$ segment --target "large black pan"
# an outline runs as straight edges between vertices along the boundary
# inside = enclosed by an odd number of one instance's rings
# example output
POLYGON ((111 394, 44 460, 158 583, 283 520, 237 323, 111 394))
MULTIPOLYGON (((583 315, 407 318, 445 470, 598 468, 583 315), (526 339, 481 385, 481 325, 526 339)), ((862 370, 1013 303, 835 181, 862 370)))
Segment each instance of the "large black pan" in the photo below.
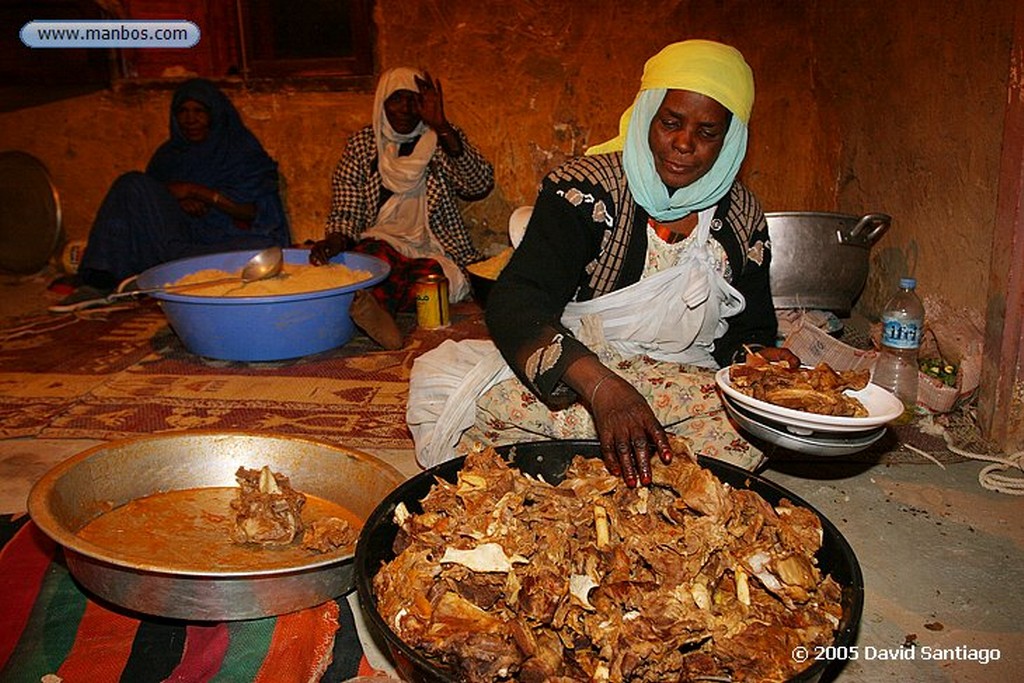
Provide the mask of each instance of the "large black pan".
MULTIPOLYGON (((385 497, 367 519, 360 536, 355 555, 355 583, 361 605, 373 635, 390 654, 400 675, 409 682, 455 682, 458 677, 438 666, 401 640, 382 618, 377 610, 372 587, 373 578, 382 564, 394 558, 392 547, 398 530, 392 519, 397 504, 402 503, 414 514, 422 511, 420 502, 427 494, 437 477, 454 483, 465 458, 457 458, 430 469, 405 482, 385 497)), ((854 552, 837 528, 819 512, 796 495, 773 483, 734 466, 712 459, 702 457, 699 462, 723 481, 736 488, 748 488, 758 493, 774 506, 784 497, 817 513, 823 526, 823 543, 818 555, 819 567, 843 587, 842 605, 843 615, 834 642, 835 648, 829 648, 825 653, 831 655, 854 643, 863 608, 863 577, 854 552)), ((599 458, 599 445, 593 441, 541 441, 502 447, 498 451, 512 456, 512 462, 523 471, 553 483, 561 481, 572 458, 577 454, 599 458)), ((803 683, 812 683, 819 680, 830 662, 822 658, 791 681, 803 683)))

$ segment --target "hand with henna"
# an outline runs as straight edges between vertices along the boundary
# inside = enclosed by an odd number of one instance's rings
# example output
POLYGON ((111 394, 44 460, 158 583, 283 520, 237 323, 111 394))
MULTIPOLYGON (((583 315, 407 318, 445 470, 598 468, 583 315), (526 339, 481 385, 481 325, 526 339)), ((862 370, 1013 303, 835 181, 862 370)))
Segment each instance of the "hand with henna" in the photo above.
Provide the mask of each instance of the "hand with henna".
POLYGON ((184 212, 192 216, 199 217, 204 215, 209 209, 209 204, 202 199, 200 193, 207 188, 194 183, 186 182, 170 182, 166 185, 168 190, 175 198, 184 212))
POLYGON ((428 72, 424 72, 424 78, 416 77, 415 80, 419 94, 417 99, 420 119, 427 125, 439 133, 449 127, 444 111, 442 83, 437 79, 433 79, 428 72))
POLYGON ((667 434, 643 396, 627 381, 606 367, 593 357, 579 359, 568 369, 565 379, 587 403, 593 418, 601 449, 602 458, 609 472, 622 478, 628 486, 649 485, 652 479, 650 459, 656 454, 665 465, 672 461, 673 454, 667 434))
POLYGON ((234 201, 212 188, 197 183, 187 182, 168 182, 166 185, 168 190, 178 201, 183 211, 190 215, 198 217, 206 214, 211 208, 215 208, 225 213, 235 220, 248 223, 254 220, 256 215, 256 206, 252 203, 243 203, 234 201))

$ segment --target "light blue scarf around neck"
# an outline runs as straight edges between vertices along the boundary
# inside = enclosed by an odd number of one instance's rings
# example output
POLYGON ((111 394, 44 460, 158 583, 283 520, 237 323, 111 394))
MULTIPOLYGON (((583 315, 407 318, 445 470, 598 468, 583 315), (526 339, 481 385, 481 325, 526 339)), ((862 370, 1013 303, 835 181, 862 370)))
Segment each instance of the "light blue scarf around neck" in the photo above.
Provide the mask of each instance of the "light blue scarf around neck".
POLYGON ((748 136, 747 125, 733 114, 718 158, 710 170, 697 181, 686 187, 676 189, 671 195, 657 172, 648 138, 651 123, 663 101, 668 89, 655 89, 642 90, 635 101, 623 149, 623 163, 630 189, 637 203, 658 221, 666 222, 676 220, 696 211, 712 206, 728 193, 745 156, 748 136))

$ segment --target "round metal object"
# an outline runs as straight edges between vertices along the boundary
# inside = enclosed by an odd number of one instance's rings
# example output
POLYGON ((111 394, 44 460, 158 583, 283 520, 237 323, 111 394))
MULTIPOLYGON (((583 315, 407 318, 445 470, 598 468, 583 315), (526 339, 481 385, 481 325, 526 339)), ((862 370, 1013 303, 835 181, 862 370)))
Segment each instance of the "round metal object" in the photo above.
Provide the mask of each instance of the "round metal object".
POLYGON ((259 468, 265 465, 288 476, 294 489, 338 503, 363 519, 405 478, 396 468, 368 454, 355 450, 288 436, 269 436, 246 432, 197 432, 170 433, 104 444, 71 457, 45 474, 29 493, 28 510, 35 525, 62 547, 71 574, 88 590, 100 598, 137 612, 192 621, 219 621, 261 618, 311 607, 351 591, 353 583, 353 555, 312 556, 294 566, 262 571, 227 571, 211 566, 208 571, 171 570, 156 556, 142 563, 132 554, 86 542, 75 533, 107 509, 159 492, 195 488, 236 486, 235 473, 240 466, 259 468))
POLYGON ((241 278, 243 282, 252 282, 274 277, 280 273, 284 264, 284 256, 282 248, 276 246, 260 251, 249 260, 242 269, 241 278))
POLYGON ((0 269, 20 274, 29 274, 37 272, 46 266, 56 249, 60 238, 62 219, 59 195, 46 168, 41 161, 28 153, 17 151, 0 152, 0 269))
MULTIPOLYGON (((385 497, 366 521, 357 546, 355 562, 356 589, 370 629, 385 643, 403 680, 418 682, 448 682, 462 680, 401 640, 377 610, 372 581, 382 564, 395 558, 393 544, 399 530, 393 519, 396 508, 401 502, 411 514, 422 512, 421 502, 437 479, 455 482, 466 458, 460 457, 438 465, 408 480, 385 497)), ((700 457, 698 462, 724 482, 738 489, 751 489, 775 506, 784 498, 815 513, 821 521, 823 534, 822 546, 817 555, 819 570, 832 576, 842 589, 841 603, 843 614, 830 652, 839 652, 854 643, 863 608, 863 576, 853 549, 835 526, 803 499, 774 483, 742 469, 714 459, 700 457)), ((596 441, 556 441, 531 442, 499 447, 497 451, 511 457, 513 464, 525 472, 553 483, 561 481, 573 457, 578 454, 590 457, 600 457, 600 444, 596 441)), ((790 681, 810 683, 820 679, 829 663, 828 657, 822 657, 790 681)))

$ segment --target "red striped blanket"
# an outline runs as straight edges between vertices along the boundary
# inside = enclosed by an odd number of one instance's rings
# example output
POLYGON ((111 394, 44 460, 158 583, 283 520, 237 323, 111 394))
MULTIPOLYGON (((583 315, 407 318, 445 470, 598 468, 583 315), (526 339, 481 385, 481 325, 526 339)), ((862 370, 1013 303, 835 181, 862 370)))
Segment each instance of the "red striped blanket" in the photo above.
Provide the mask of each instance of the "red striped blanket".
POLYGON ((66 683, 233 682, 248 681, 278 683, 321 681, 335 682, 373 673, 362 646, 347 599, 343 597, 309 609, 273 618, 221 623, 195 623, 130 616, 87 595, 74 581, 63 562, 61 550, 24 515, 17 518, 0 515, 0 595, 4 599, 0 617, 0 680, 10 683, 66 683))

